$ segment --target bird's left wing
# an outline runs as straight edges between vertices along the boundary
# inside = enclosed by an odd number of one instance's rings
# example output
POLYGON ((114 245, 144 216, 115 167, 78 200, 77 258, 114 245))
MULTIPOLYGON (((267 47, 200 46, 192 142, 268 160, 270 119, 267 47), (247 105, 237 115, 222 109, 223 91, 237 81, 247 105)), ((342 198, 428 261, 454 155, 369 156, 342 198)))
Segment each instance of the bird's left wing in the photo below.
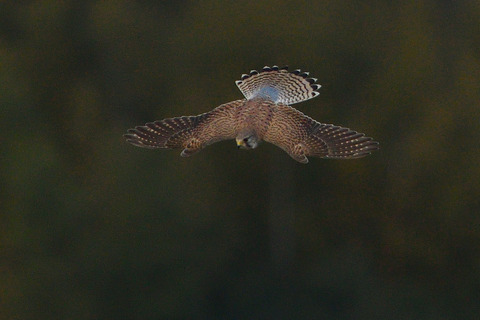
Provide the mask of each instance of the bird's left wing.
POLYGON ((229 139, 233 139, 236 135, 234 123, 234 114, 236 107, 244 103, 244 100, 237 100, 220 106, 209 112, 195 116, 185 116, 166 119, 148 123, 143 126, 138 126, 133 129, 129 129, 127 134, 124 135, 127 141, 135 146, 154 149, 156 148, 165 149, 172 149, 183 148, 181 156, 189 156, 199 151, 206 146, 219 141, 229 139))
POLYGON ((369 137, 350 129, 330 124, 323 124, 316 121, 292 107, 284 105, 277 105, 274 109, 274 114, 268 130, 263 140, 274 144, 286 151, 292 158, 302 163, 308 163, 307 156, 337 159, 349 159, 360 158, 370 154, 374 150, 378 150, 378 143, 369 137))

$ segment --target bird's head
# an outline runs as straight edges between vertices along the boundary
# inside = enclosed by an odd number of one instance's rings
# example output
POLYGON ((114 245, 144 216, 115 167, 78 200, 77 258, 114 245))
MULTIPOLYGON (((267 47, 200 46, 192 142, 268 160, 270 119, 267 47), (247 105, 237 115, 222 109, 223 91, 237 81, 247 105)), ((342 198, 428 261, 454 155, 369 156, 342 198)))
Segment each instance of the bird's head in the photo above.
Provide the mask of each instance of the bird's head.
POLYGON ((251 132, 245 132, 247 133, 242 133, 237 136, 236 139, 237 147, 240 149, 253 149, 257 147, 259 143, 259 140, 256 134, 251 132))

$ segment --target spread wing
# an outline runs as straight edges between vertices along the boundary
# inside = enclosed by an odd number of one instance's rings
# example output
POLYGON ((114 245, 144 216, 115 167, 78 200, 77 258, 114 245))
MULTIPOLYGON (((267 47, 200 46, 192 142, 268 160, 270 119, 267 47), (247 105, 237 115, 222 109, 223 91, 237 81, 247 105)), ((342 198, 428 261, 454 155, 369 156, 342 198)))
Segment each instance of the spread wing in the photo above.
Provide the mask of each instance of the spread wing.
POLYGON ((350 129, 330 124, 323 124, 316 121, 305 115, 299 111, 289 106, 283 105, 277 105, 274 109, 274 114, 268 130, 263 139, 281 148, 297 161, 304 163, 308 163, 307 156, 337 159, 349 159, 360 158, 370 154, 374 150, 378 150, 378 143, 371 138, 350 129))
POLYGON ((129 129, 127 134, 124 135, 127 141, 135 146, 154 149, 156 148, 165 149, 170 149, 183 148, 181 156, 189 156, 199 151, 206 146, 219 141, 229 139, 233 139, 236 135, 233 116, 236 108, 244 102, 244 100, 237 100, 220 106, 209 112, 195 116, 185 116, 173 118, 147 123, 143 126, 138 126, 133 129, 129 129))

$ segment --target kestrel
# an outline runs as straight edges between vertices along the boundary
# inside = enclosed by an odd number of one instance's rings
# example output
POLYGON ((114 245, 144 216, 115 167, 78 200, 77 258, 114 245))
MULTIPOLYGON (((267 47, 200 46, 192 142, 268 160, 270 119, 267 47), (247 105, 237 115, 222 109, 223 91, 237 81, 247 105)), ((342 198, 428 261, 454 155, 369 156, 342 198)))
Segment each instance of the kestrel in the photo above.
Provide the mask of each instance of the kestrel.
POLYGON ((129 130, 125 137, 127 141, 135 146, 154 149, 183 149, 180 156, 185 157, 193 155, 209 145, 222 140, 235 139, 239 149, 255 149, 262 140, 274 144, 282 149, 298 162, 308 163, 307 156, 336 159, 351 159, 363 157, 378 149, 378 143, 371 138, 350 129, 330 124, 321 124, 289 105, 301 102, 318 96, 320 85, 315 83, 317 79, 308 77, 309 73, 297 70, 289 72, 287 67, 280 68, 276 66, 270 67, 266 66, 259 72, 253 69, 249 74, 245 74, 235 83, 246 98, 223 104, 209 112, 194 116, 184 116, 147 123, 129 130))

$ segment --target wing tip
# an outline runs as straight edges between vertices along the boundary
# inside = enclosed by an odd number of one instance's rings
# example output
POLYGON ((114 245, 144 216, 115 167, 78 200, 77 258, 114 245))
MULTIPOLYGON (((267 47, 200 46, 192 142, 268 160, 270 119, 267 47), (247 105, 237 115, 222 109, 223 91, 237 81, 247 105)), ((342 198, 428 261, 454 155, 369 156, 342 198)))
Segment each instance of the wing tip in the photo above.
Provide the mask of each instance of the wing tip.
POLYGON ((152 149, 165 148, 161 141, 157 140, 159 136, 155 136, 152 128, 150 127, 155 124, 152 122, 147 124, 144 126, 137 126, 134 128, 128 129, 126 134, 123 134, 123 136, 127 142, 137 147, 152 149))
POLYGON ((380 149, 378 141, 373 140, 373 138, 365 136, 365 134, 345 127, 338 126, 331 124, 322 124, 313 126, 311 136, 316 137, 325 142, 328 151, 324 158, 333 159, 355 159, 364 157, 369 155, 374 151, 380 149))

